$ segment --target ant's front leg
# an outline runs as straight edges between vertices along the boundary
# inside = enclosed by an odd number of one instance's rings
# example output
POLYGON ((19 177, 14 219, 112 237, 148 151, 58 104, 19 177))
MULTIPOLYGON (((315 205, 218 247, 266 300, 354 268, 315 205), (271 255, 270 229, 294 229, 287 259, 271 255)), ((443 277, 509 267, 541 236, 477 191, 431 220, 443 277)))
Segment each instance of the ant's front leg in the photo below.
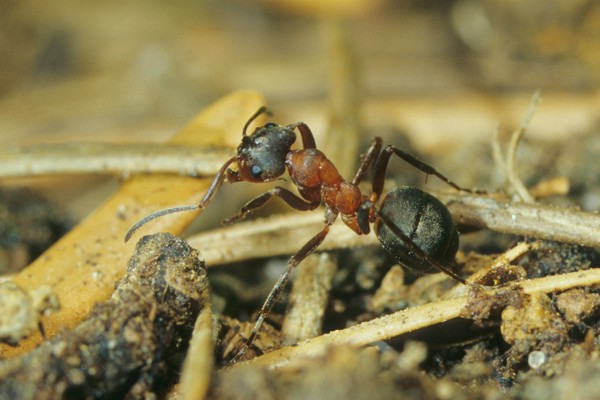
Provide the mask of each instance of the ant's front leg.
POLYGON ((268 201, 274 197, 278 197, 285 201, 290 207, 300 211, 308 211, 313 210, 319 206, 320 202, 308 202, 288 190, 281 187, 275 187, 259 195, 248 202, 242 207, 239 213, 222 221, 223 224, 229 224, 244 218, 247 214, 251 213, 265 205, 268 201))
POLYGON ((487 192, 474 189, 463 188, 447 177, 436 170, 433 166, 406 152, 391 145, 387 145, 382 152, 377 161, 375 166, 374 175, 372 180, 373 192, 379 197, 383 189, 386 172, 389 160, 393 154, 399 157, 406 162, 416 168, 428 175, 432 175, 437 177, 449 185, 458 190, 463 192, 483 194, 487 192))

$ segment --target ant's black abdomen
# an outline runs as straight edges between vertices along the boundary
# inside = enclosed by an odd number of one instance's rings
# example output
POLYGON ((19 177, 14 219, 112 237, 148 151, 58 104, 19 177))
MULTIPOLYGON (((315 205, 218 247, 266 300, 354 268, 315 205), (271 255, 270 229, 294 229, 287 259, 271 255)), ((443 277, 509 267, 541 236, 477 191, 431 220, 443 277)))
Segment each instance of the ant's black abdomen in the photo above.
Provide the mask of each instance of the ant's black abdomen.
MULTIPOLYGON (((433 196, 415 187, 401 186, 393 188, 383 200, 379 211, 389 223, 392 223, 411 240, 417 246, 432 259, 446 265, 452 262, 458 249, 459 237, 456 227, 450 213, 444 204, 433 196)), ((439 272, 438 268, 430 264, 410 250, 409 246, 381 218, 376 218, 374 230, 383 247, 402 265, 417 272, 426 273, 439 272)))

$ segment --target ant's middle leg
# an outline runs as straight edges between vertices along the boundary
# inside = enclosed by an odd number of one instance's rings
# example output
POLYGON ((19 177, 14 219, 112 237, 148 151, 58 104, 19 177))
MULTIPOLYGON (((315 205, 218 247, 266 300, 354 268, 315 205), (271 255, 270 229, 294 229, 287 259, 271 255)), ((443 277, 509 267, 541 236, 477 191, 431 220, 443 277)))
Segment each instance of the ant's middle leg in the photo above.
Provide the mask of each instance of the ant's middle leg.
POLYGON ((290 206, 295 209, 301 211, 309 211, 315 209, 320 205, 320 202, 308 202, 288 190, 281 187, 274 187, 266 192, 262 193, 245 204, 237 214, 231 217, 224 219, 221 223, 229 224, 244 218, 248 214, 264 206, 268 201, 274 197, 279 197, 283 200, 290 206))
POLYGON ((359 184, 367 171, 373 164, 378 158, 381 151, 382 143, 382 139, 378 137, 374 137, 368 150, 363 157, 352 181, 352 184, 356 186, 359 184))
POLYGON ((457 190, 470 193, 486 193, 483 191, 477 190, 462 187, 438 171, 431 165, 408 153, 391 145, 387 145, 382 152, 376 163, 372 182, 373 188, 373 192, 379 197, 383 189, 386 171, 390 157, 394 154, 409 164, 428 175, 432 175, 437 177, 457 190))
POLYGON ((246 342, 233 359, 228 362, 232 363, 236 361, 245 354, 247 350, 252 344, 256 338, 264 321, 270 313, 275 303, 278 299, 282 291, 285 287, 294 268, 298 266, 308 255, 312 254, 323 241, 329 232, 331 226, 338 215, 334 215, 330 218, 327 218, 326 224, 322 231, 309 240, 296 254, 289 259, 286 270, 281 275, 262 306, 252 331, 246 342))

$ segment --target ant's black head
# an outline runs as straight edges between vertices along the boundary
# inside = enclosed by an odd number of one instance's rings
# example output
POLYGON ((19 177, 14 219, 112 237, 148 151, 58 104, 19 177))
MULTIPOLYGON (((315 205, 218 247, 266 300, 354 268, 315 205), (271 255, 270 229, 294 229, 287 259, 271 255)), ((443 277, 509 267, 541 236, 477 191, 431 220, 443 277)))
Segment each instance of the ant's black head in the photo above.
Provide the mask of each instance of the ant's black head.
POLYGON ((272 123, 268 123, 261 127, 256 128, 250 136, 246 135, 246 129, 249 123, 259 115, 267 110, 262 107, 249 121, 244 128, 242 141, 237 150, 237 159, 239 174, 242 179, 246 181, 257 182, 266 182, 277 178, 285 172, 285 163, 286 157, 296 139, 294 131, 288 127, 272 123))

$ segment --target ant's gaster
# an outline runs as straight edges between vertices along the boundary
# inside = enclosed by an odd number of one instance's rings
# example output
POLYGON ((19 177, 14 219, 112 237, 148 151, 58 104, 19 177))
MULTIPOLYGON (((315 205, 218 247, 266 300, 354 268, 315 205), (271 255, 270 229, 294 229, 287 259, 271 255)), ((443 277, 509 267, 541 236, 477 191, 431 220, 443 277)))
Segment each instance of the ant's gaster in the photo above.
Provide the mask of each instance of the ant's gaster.
POLYGON ((347 226, 358 234, 369 234, 371 224, 382 245, 403 266, 425 273, 441 271, 464 284, 465 280, 453 271, 452 265, 458 246, 458 233, 448 209, 435 197, 414 187, 394 187, 378 206, 383 191, 385 175, 390 158, 394 154, 426 174, 435 176, 458 190, 472 192, 462 188, 428 164, 389 144, 382 151, 382 139, 375 137, 351 181, 344 180, 334 165, 316 146, 312 133, 307 125, 301 122, 285 125, 270 123, 256 129, 250 136, 246 132, 251 122, 267 110, 262 106, 246 123, 242 132, 242 139, 235 156, 226 161, 217 173, 203 198, 198 205, 182 206, 161 210, 147 216, 132 226, 125 236, 126 242, 143 225, 160 216, 181 211, 205 209, 226 177, 230 183, 243 181, 254 182, 267 182, 275 180, 287 171, 300 196, 282 187, 277 186, 254 198, 245 204, 238 213, 223 222, 230 223, 243 218, 264 205, 274 197, 279 197, 294 209, 302 211, 312 210, 323 204, 325 208, 324 227, 290 258, 284 271, 270 293, 260 311, 252 332, 242 348, 230 362, 238 361, 245 353, 256 337, 264 320, 268 315, 288 280, 292 270, 321 244, 339 215, 347 226), (360 192, 358 185, 367 171, 373 168, 372 192, 368 196, 360 192), (299 131, 302 141, 302 149, 290 150, 296 139, 295 129, 299 131), (228 168, 237 163, 237 171, 228 168))

